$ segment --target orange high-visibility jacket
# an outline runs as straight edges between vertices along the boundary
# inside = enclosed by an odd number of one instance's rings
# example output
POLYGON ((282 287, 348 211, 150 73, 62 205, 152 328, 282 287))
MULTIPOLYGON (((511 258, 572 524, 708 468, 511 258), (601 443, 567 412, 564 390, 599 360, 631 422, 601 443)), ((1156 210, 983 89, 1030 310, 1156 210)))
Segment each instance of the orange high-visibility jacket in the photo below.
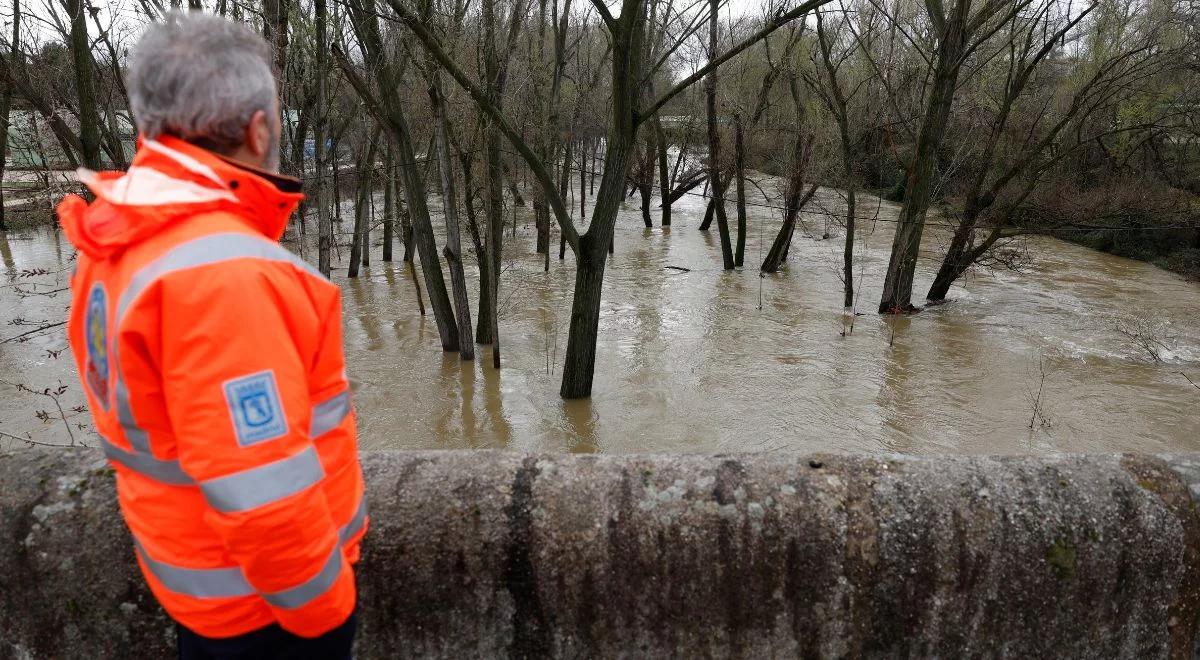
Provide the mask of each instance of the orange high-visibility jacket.
POLYGON ((57 208, 65 234, 79 248, 67 334, 105 453, 115 468, 119 504, 132 535, 140 567, 157 599, 174 619, 201 635, 227 638, 275 623, 300 636, 315 637, 343 623, 354 609, 356 596, 352 570, 366 526, 365 499, 343 356, 339 288, 302 260, 277 244, 292 210, 301 198, 298 182, 246 169, 178 139, 144 140, 128 172, 79 173, 97 199, 90 204, 71 194, 57 208))

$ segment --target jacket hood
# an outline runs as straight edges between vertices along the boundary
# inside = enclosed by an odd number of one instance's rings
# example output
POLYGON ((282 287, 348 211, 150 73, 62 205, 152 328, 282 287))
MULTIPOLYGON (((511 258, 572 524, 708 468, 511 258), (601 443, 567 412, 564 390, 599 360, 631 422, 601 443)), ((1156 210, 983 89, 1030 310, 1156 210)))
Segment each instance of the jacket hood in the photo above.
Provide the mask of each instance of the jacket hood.
POLYGON ((58 205, 57 212, 65 234, 75 246, 93 258, 105 258, 151 236, 168 224, 200 213, 226 211, 242 217, 249 226, 272 240, 278 240, 284 232, 289 215, 303 198, 298 180, 256 170, 223 158, 177 138, 163 136, 158 139, 140 141, 139 149, 127 172, 95 172, 84 169, 77 170, 78 177, 96 197, 90 205, 80 195, 68 194, 58 205))

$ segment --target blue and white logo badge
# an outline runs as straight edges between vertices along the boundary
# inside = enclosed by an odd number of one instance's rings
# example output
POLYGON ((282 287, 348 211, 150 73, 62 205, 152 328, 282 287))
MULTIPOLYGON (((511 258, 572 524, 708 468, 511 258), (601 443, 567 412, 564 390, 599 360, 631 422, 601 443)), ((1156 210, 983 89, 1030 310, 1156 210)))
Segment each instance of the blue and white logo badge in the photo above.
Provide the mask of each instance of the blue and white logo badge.
POLYGON ((109 406, 109 383, 110 367, 107 318, 107 294, 102 282, 96 282, 89 293, 84 320, 84 329, 86 350, 85 369, 85 380, 102 409, 107 410, 109 406))
POLYGON ((288 428, 279 396, 273 371, 267 370, 225 382, 223 388, 232 419, 238 444, 244 447, 287 435, 288 428))

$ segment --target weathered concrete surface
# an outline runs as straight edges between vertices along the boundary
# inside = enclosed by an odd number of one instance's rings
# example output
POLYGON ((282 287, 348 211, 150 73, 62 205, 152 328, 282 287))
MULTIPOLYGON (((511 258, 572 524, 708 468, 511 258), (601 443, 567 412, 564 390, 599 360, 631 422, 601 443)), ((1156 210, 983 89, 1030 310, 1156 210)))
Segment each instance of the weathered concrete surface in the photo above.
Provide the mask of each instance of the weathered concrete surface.
MULTIPOLYGON (((534 456, 497 452, 382 452, 365 454, 373 524, 361 565, 361 657, 889 657, 1192 657, 1200 607, 1200 522, 1188 487, 1200 483, 1200 461, 1181 457, 939 458, 766 455, 692 456, 534 456)), ((115 506, 112 474, 94 451, 27 451, 0 455, 0 657, 69 658, 163 657, 172 654, 170 627, 137 575, 130 543, 115 506)))

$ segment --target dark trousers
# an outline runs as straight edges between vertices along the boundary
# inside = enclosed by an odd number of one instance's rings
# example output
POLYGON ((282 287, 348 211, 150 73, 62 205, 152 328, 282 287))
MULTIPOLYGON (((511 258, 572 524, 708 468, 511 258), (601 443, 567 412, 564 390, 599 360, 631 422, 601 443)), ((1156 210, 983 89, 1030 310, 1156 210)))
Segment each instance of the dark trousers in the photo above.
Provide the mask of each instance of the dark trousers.
POLYGON ((356 629, 356 614, 352 614, 345 623, 317 638, 303 638, 288 632, 275 624, 232 638, 217 639, 205 637, 177 624, 178 651, 180 660, 335 660, 352 660, 352 647, 356 629))

